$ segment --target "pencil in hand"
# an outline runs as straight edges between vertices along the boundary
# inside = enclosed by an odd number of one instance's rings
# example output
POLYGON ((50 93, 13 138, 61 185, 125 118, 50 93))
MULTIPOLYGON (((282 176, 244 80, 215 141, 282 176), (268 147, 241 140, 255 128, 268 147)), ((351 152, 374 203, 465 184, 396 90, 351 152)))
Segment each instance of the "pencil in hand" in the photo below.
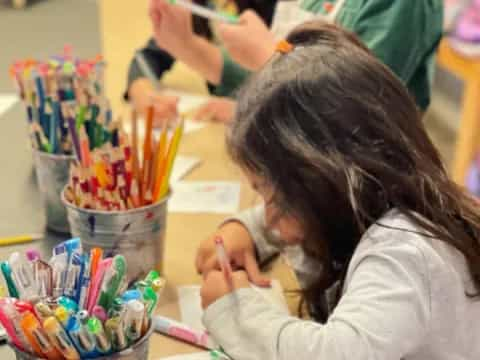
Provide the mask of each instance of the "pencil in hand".
POLYGON ((228 256, 224 245, 223 238, 219 236, 217 236, 214 241, 215 241, 215 244, 218 260, 223 273, 224 273, 225 277, 231 288, 233 288, 233 283, 232 274, 233 272, 231 266, 230 261, 228 256))

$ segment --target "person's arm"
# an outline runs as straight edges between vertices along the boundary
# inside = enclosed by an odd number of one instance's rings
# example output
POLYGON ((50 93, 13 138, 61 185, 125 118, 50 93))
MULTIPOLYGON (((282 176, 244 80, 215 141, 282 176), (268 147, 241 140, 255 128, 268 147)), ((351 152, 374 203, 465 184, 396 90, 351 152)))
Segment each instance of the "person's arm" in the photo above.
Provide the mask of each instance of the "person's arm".
MULTIPOLYGON (((411 83, 419 68, 424 66, 425 80, 427 80, 427 68, 429 59, 433 55, 442 35, 443 13, 443 0, 426 1, 410 0, 395 1, 387 0, 369 0, 359 7, 355 8, 352 1, 348 1, 338 20, 339 24, 357 34, 366 45, 381 60, 407 85, 412 93, 417 99, 417 103, 425 101, 414 87, 417 85, 411 83)), ((427 105, 419 103, 420 107, 427 105)))
MULTIPOLYGON (((157 46, 154 39, 150 39, 144 48, 139 50, 142 54, 145 60, 158 79, 160 79, 164 72, 169 70, 172 66, 174 62, 173 57, 168 53, 157 46)), ((149 93, 154 90, 153 86, 142 71, 134 56, 129 66, 127 81, 127 89, 125 92, 125 98, 127 101, 132 93, 149 93)))
POLYGON ((203 320, 210 334, 231 357, 247 360, 259 359, 268 360, 314 359, 345 360, 352 358, 352 351, 356 360, 368 360, 372 359, 395 360, 403 358, 421 344, 427 333, 431 316, 430 277, 424 256, 436 257, 432 254, 423 254, 413 241, 403 241, 403 239, 386 240, 380 247, 375 246, 365 251, 351 264, 344 294, 339 304, 325 325, 301 320, 281 314, 253 290, 249 288, 242 288, 221 298, 206 308, 203 320))

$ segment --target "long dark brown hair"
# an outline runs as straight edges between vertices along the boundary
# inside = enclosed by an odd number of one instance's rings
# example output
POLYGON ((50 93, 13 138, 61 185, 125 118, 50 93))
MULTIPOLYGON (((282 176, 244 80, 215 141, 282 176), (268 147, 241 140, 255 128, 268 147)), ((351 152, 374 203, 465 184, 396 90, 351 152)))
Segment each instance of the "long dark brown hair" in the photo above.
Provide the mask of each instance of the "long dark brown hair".
POLYGON ((307 231, 302 247, 306 252, 321 262, 317 280, 304 294, 308 304, 315 303, 320 295, 337 280, 343 281, 345 272, 356 246, 365 231, 389 210, 395 208, 406 216, 428 236, 446 242, 460 251, 465 257, 477 290, 480 289, 480 248, 479 241, 480 219, 477 203, 449 178, 438 153, 427 135, 414 102, 399 79, 361 44, 356 36, 335 26, 311 21, 294 30, 286 39, 295 47, 287 54, 276 54, 263 69, 252 77, 239 93, 237 112, 227 136, 227 146, 234 161, 247 170, 260 176, 273 186, 275 193, 273 201, 277 208, 299 220, 307 231))

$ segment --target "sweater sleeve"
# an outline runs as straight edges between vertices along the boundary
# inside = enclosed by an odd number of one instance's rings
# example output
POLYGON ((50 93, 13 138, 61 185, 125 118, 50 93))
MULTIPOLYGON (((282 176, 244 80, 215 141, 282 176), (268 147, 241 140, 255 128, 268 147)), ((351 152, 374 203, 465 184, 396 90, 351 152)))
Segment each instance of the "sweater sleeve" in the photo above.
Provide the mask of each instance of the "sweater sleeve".
POLYGON ((232 221, 237 221, 246 227, 255 244, 256 249, 259 262, 263 262, 272 256, 280 252, 280 245, 273 234, 266 229, 265 222, 265 210, 263 204, 252 208, 250 208, 232 217, 225 220, 224 223, 232 221))
POLYGON ((233 97, 235 90, 239 88, 248 77, 250 74, 250 72, 235 62, 233 60, 225 49, 222 49, 223 65, 220 83, 213 89, 213 95, 220 96, 233 97))
POLYGON ((397 240, 378 247, 373 247, 361 254, 349 268, 350 275, 347 281, 341 301, 325 325, 286 316, 274 309, 251 289, 240 289, 218 300, 206 309, 203 320, 205 325, 212 336, 233 359, 249 360, 259 359, 268 360, 315 359, 344 360, 351 359, 354 350, 354 358, 358 360, 398 360, 415 350, 424 340, 429 328, 430 316, 430 287, 428 268, 423 254, 414 244, 397 240))
POLYGON ((443 18, 443 2, 439 0, 426 1, 422 0, 404 0, 400 1, 382 0, 368 0, 359 9, 346 7, 339 20, 342 26, 357 34, 369 49, 383 62, 408 86, 410 91, 416 98, 419 105, 425 109, 428 104, 430 93, 427 84, 418 84, 418 79, 414 78, 418 71, 422 71, 424 82, 428 80, 428 67, 433 65, 429 62, 442 36, 443 18))

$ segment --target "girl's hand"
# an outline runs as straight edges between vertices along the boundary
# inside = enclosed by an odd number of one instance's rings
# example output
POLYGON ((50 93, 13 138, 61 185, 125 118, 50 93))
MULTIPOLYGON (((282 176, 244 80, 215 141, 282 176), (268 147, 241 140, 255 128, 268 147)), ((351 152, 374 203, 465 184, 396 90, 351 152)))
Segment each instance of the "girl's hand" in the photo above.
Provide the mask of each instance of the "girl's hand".
POLYGON ((235 110, 236 105, 235 101, 225 97, 218 97, 211 100, 206 104, 202 106, 193 113, 193 119, 200 121, 211 121, 215 122, 226 123, 230 122, 233 118, 235 110))
POLYGON ((157 45, 172 55, 181 59, 181 55, 193 40, 196 36, 193 31, 192 22, 192 15, 190 11, 179 6, 169 4, 167 0, 150 0, 149 13, 153 27, 154 38, 157 45))
POLYGON ((273 34, 259 16, 253 10, 246 10, 240 17, 239 24, 230 25, 228 24, 218 24, 218 33, 226 48, 229 52, 233 60, 249 70, 256 71, 262 67, 270 58, 274 54, 275 50, 276 42, 273 34))
POLYGON ((203 310, 222 297, 238 289, 251 287, 246 272, 242 271, 232 272, 232 284, 229 283, 226 278, 224 273, 220 271, 211 271, 204 279, 200 292, 203 310))
POLYGON ((217 257, 214 239, 218 236, 222 236, 224 243, 226 252, 230 259, 232 268, 245 270, 250 281, 259 286, 266 287, 270 286, 270 280, 262 275, 256 260, 254 242, 245 226, 238 222, 233 221, 226 223, 222 226, 209 238, 202 242, 197 252, 196 261, 196 267, 198 272, 204 274, 205 278, 211 271, 217 271, 221 269, 220 264, 217 257))

